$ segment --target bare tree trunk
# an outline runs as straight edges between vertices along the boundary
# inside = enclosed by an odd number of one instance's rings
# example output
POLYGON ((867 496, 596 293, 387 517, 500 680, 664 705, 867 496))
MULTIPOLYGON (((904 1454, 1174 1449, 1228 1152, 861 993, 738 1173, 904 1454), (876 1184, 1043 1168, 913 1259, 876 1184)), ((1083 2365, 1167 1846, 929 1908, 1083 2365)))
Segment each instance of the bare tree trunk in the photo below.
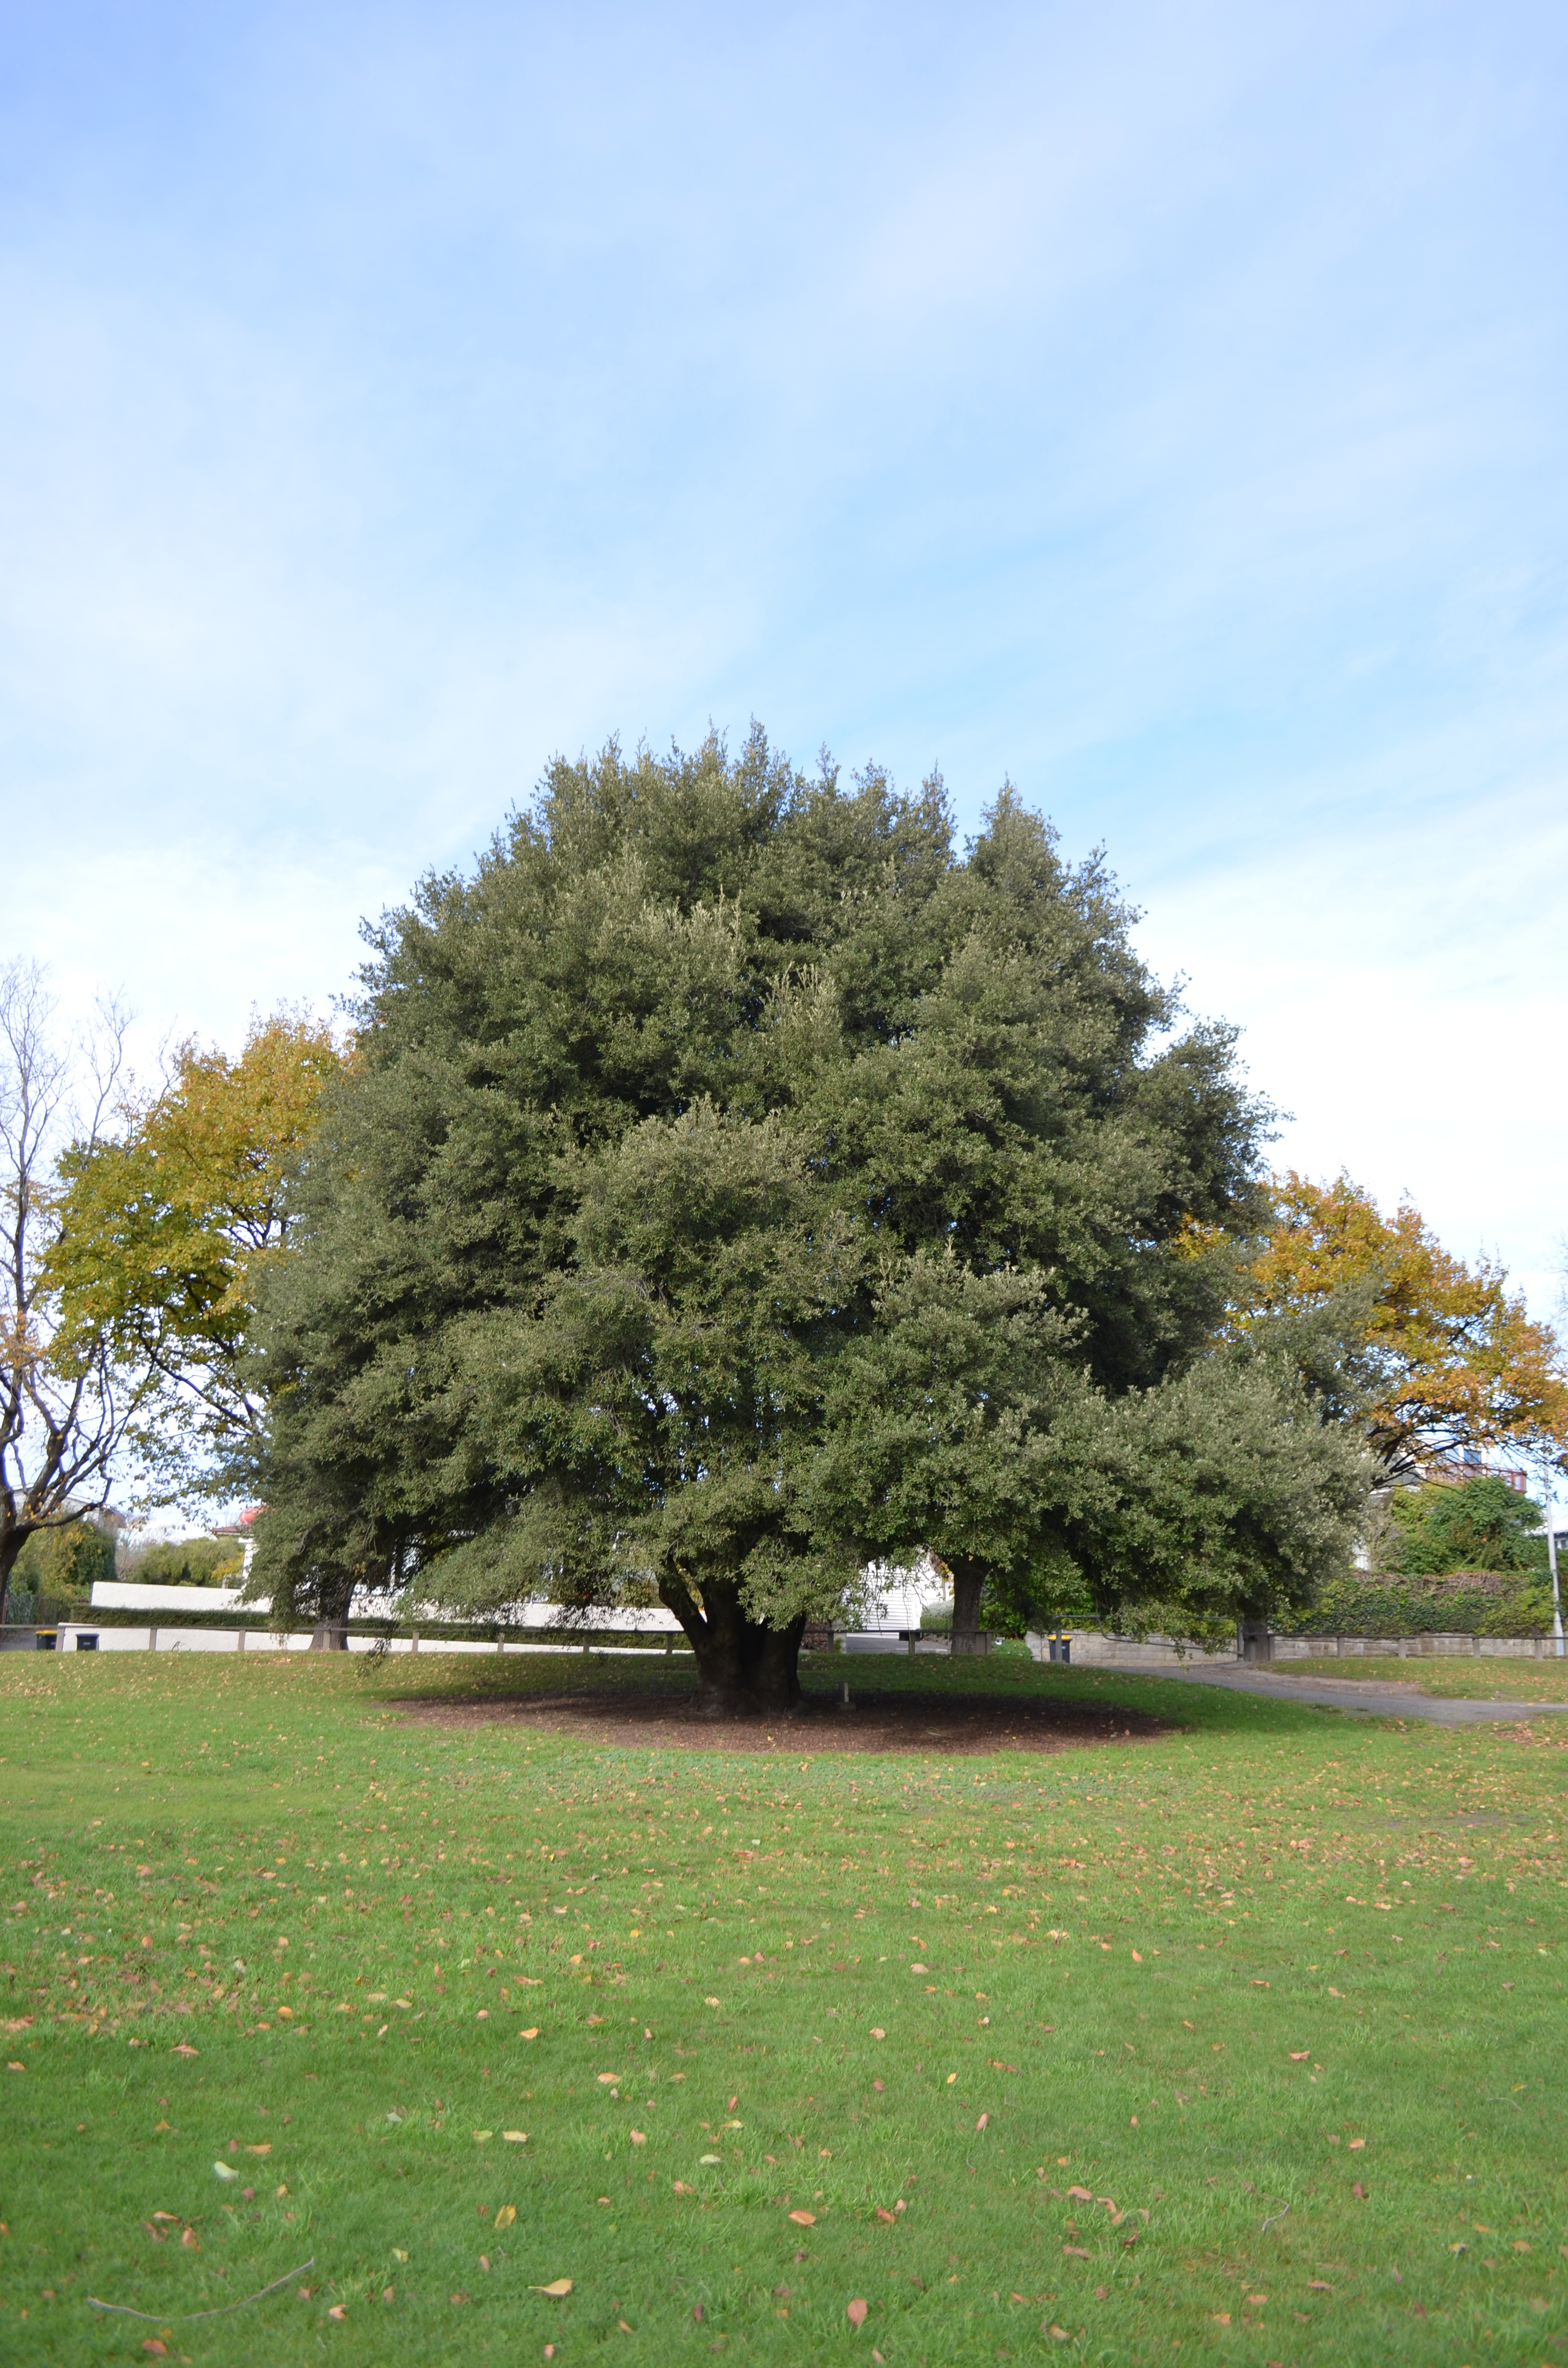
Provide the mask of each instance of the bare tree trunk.
POLYGON ((698 1667, 699 1710, 714 1717, 736 1717, 790 1710, 800 1700, 798 1658, 806 1619, 802 1615, 778 1630, 747 1617, 733 1584, 704 1585, 701 1605, 676 1578, 661 1585, 661 1597, 679 1621, 691 1644, 698 1667))
POLYGON ((1242 1659, 1247 1663, 1266 1662, 1271 1659, 1271 1637, 1269 1624, 1266 1617, 1244 1614, 1239 1624, 1242 1659))
POLYGON ((953 1579, 954 1596, 952 1633, 952 1650, 954 1654, 973 1653, 978 1649, 980 1603, 986 1574, 986 1565, 974 1556, 956 1555, 948 1559, 953 1579))
POLYGON ((119 1086, 125 1024, 122 1015, 108 1012, 97 1053, 61 1036, 40 967, 15 962, 0 966, 0 1622, 5 1618, 13 1567, 29 1535, 64 1527, 108 1506, 114 1460, 139 1409, 138 1387, 116 1371, 106 1330, 59 1340, 60 1305, 49 1266, 59 1221, 58 1160, 69 1142, 79 1148, 99 1142, 119 1086))
POLYGON ((15 1565, 26 1543, 26 1533, 18 1533, 15 1528, 8 1528, 0 1538, 0 1628, 6 1624, 9 1588, 15 1565))

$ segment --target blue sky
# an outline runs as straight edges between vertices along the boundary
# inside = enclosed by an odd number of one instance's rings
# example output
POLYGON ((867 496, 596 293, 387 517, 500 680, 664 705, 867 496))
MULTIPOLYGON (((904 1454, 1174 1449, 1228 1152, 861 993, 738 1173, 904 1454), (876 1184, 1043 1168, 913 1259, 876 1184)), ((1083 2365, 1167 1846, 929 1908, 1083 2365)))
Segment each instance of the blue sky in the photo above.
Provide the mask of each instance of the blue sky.
POLYGON ((1200 1008, 1240 1022, 1254 1078, 1294 1115, 1281 1155, 1415 1197, 1457 1250, 1498 1249, 1550 1314, 1564 1225, 1563 927, 1568 875, 1568 312, 1564 288, 1568 17, 1545 6, 161 6, 7 7, 0 129, 0 756, 10 950, 42 954, 71 998, 123 986, 149 1046, 176 1029, 236 1041, 250 1008, 340 991, 357 957, 356 926, 428 867, 465 862, 554 751, 764 723, 791 754, 944 773, 967 825, 1006 773, 1055 817, 1069 852, 1100 842, 1145 915, 1142 942, 1200 1008))

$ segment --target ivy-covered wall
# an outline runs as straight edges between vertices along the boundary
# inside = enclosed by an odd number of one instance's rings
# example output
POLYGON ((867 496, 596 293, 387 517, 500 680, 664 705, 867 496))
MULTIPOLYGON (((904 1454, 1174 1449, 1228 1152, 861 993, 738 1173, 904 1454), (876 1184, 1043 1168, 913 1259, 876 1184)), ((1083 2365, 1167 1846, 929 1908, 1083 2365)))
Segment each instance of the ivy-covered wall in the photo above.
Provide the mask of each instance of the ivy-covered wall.
POLYGON ((1359 1572, 1326 1587, 1311 1611, 1279 1627, 1283 1634, 1396 1636, 1446 1632, 1483 1635, 1531 1636, 1550 1634, 1553 1618, 1550 1586, 1533 1573, 1462 1571, 1441 1576, 1386 1575, 1359 1572))

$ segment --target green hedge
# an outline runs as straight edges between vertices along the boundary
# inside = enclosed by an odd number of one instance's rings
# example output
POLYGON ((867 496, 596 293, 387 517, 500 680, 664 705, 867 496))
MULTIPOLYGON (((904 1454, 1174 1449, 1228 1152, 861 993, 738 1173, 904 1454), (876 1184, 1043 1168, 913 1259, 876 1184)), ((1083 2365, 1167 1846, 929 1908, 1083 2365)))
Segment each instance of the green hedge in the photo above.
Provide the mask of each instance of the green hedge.
MULTIPOLYGON (((45 1599, 25 1622, 8 1609, 6 1624, 54 1625, 62 1621, 98 1629, 117 1627, 232 1631, 242 1629, 263 1636, 273 1633, 269 1614, 252 1609, 173 1611, 92 1606, 84 1599, 45 1599)), ((663 1651, 666 1632, 585 1632, 565 1628, 540 1630, 502 1627, 506 1643, 645 1643, 650 1650, 663 1651)), ((443 1640, 494 1645, 497 1634, 495 1622, 415 1622, 422 1643, 434 1646, 443 1640)), ((346 1624, 354 1637, 404 1636, 409 1629, 397 1621, 352 1619, 346 1624)), ((304 1621, 290 1624, 290 1634, 304 1634, 312 1623, 304 1621)), ((672 1640, 678 1649, 686 1646, 685 1637, 676 1634, 672 1640)))
POLYGON ((1438 1633, 1523 1637, 1551 1634, 1553 1614, 1550 1586, 1517 1571, 1502 1573, 1471 1571, 1438 1577, 1355 1574, 1325 1588, 1312 1609, 1278 1623, 1278 1633, 1308 1635, 1357 1634, 1387 1637, 1438 1633))

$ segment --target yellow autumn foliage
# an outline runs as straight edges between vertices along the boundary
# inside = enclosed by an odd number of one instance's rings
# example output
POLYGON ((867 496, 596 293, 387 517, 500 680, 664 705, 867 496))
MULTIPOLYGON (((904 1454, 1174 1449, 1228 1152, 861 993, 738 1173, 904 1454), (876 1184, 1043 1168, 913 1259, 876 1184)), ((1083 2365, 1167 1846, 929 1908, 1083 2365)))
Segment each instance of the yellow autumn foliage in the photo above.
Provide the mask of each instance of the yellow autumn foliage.
POLYGON ((324 1023, 283 1008, 253 1023, 237 1059, 190 1040, 177 1050, 164 1090, 123 1105, 116 1135, 65 1156, 48 1280, 58 1295, 62 1340, 108 1338, 122 1368, 156 1377, 162 1386, 137 1435, 143 1461, 166 1495, 190 1492, 211 1462, 256 1429, 261 1407, 242 1375, 240 1362, 261 1269, 288 1246, 290 1171, 318 1124, 322 1099, 344 1060, 324 1023))
POLYGON ((1568 1447, 1568 1379, 1562 1348, 1551 1326, 1530 1319, 1521 1295, 1508 1291, 1506 1269, 1483 1256, 1473 1268, 1444 1248, 1408 1197, 1385 1217, 1373 1196, 1344 1173, 1322 1185, 1290 1169, 1268 1181, 1269 1223, 1240 1266, 1235 1321, 1243 1327, 1282 1311, 1312 1311, 1351 1286, 1363 1297, 1366 1345, 1378 1380, 1369 1421, 1373 1448, 1393 1469, 1453 1456, 1464 1449, 1568 1447))

